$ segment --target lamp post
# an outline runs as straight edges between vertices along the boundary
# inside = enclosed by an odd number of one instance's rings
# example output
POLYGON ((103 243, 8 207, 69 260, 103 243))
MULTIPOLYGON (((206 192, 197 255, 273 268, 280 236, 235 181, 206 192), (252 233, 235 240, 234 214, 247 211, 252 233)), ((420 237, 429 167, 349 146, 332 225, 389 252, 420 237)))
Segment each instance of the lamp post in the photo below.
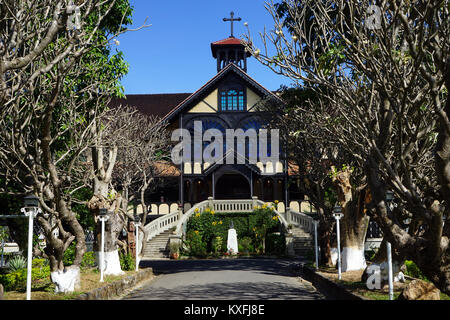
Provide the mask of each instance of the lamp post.
MULTIPOLYGON (((392 257, 392 252, 391 243, 387 241, 386 244, 387 249, 388 269, 388 273, 389 293, 389 299, 393 301, 393 278, 392 257)), ((387 209, 390 214, 390 205, 394 198, 394 194, 393 192, 388 190, 386 193, 386 203, 387 209)))
POLYGON ((138 256, 139 252, 139 226, 141 225, 139 216, 136 216, 134 221, 136 232, 136 238, 135 243, 136 243, 135 247, 136 253, 136 259, 135 270, 138 271, 139 264, 139 260, 138 256))
POLYGON ((99 211, 99 218, 101 222, 101 246, 100 261, 99 265, 100 269, 100 274, 101 274, 100 278, 100 282, 104 282, 103 275, 105 267, 104 250, 104 240, 105 226, 105 222, 110 218, 107 214, 107 209, 105 208, 100 208, 99 211))
POLYGON ((315 269, 318 270, 319 257, 317 256, 319 255, 318 248, 318 235, 317 237, 318 230, 317 225, 318 227, 319 220, 314 219, 313 221, 314 225, 315 237, 315 269))
POLYGON ((333 209, 333 215, 336 220, 337 243, 338 259, 338 278, 340 281, 342 277, 341 274, 341 262, 340 243, 340 227, 339 220, 343 217, 342 208, 340 205, 335 205, 335 207, 333 209))
POLYGON ((28 231, 28 241, 27 264, 27 272, 26 299, 31 301, 31 283, 32 261, 33 234, 33 220, 41 211, 39 207, 39 198, 32 194, 24 197, 24 207, 20 209, 22 213, 29 218, 28 231))

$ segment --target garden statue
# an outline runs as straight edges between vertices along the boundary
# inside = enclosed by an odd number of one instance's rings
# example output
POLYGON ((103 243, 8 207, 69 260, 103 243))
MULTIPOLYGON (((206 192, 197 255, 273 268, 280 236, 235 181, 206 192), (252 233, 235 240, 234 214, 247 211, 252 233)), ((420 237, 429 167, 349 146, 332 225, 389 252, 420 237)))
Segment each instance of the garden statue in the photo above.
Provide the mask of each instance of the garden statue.
POLYGON ((234 225, 232 220, 228 231, 227 246, 227 251, 231 253, 232 254, 237 254, 238 252, 238 246, 236 230, 234 229, 234 225))

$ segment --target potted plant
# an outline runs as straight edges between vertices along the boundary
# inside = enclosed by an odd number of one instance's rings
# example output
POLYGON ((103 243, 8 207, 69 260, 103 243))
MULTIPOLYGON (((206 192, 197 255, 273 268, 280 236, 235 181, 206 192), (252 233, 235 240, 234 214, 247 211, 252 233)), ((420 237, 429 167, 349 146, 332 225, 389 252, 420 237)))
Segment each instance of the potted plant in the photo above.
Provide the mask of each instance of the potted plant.
POLYGON ((179 258, 179 251, 180 245, 177 243, 171 243, 170 246, 170 258, 175 260, 179 258))
POLYGON ((249 250, 252 240, 250 237, 245 237, 240 240, 240 245, 242 246, 243 250, 245 256, 249 256, 249 250))

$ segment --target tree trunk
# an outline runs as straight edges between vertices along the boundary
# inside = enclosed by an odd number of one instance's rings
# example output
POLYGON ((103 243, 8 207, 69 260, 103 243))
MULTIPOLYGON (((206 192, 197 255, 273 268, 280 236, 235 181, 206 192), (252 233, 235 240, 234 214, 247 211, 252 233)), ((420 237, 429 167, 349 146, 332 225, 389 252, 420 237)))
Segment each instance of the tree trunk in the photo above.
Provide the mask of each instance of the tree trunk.
POLYGON ((320 249, 320 260, 322 264, 328 267, 332 267, 333 265, 331 253, 331 240, 332 232, 334 227, 334 223, 327 220, 324 212, 323 208, 316 208, 319 212, 320 221, 318 229, 318 241, 320 249))
MULTIPOLYGON (((395 256, 398 256, 399 261, 410 259, 416 264, 426 277, 432 281, 442 292, 450 294, 450 253, 448 236, 450 229, 447 222, 443 228, 442 212, 443 208, 436 199, 428 209, 431 217, 426 223, 429 230, 421 235, 410 235, 398 225, 389 217, 385 201, 386 188, 378 178, 377 173, 377 164, 370 160, 367 165, 367 175, 373 199, 375 213, 374 218, 377 223, 382 229, 384 234, 384 238, 391 243, 395 256)), ((416 218, 421 215, 417 212, 412 212, 416 218)))
POLYGON ((104 275, 118 275, 123 274, 120 264, 119 254, 117 240, 124 226, 124 221, 119 212, 121 199, 120 195, 117 194, 115 199, 111 201, 100 195, 94 195, 92 199, 89 202, 89 208, 93 215, 96 222, 96 240, 94 244, 94 248, 99 268, 100 266, 101 240, 102 242, 101 233, 102 224, 99 218, 99 208, 107 208, 109 218, 105 223, 105 228, 104 233, 105 237, 104 244, 105 245, 104 250, 104 275))
POLYGON ((338 196, 338 200, 341 206, 344 215, 340 222, 342 227, 340 236, 342 240, 342 252, 341 256, 342 262, 342 272, 364 269, 367 267, 364 254, 364 243, 369 221, 369 217, 364 213, 364 203, 365 193, 364 189, 358 192, 356 199, 354 198, 350 180, 351 171, 346 169, 337 173, 333 180, 337 190, 338 196))
MULTIPOLYGON (((147 241, 146 241, 148 234, 144 227, 148 216, 148 208, 145 202, 145 193, 148 188, 149 184, 149 182, 147 182, 147 178, 145 174, 144 175, 144 182, 140 191, 140 202, 142 206, 143 212, 141 224, 139 228, 139 229, 143 234, 141 243, 139 243, 139 252, 135 252, 138 256, 139 257, 141 253, 145 252, 147 245, 147 241)), ((136 244, 139 239, 135 239, 136 243, 136 244)))

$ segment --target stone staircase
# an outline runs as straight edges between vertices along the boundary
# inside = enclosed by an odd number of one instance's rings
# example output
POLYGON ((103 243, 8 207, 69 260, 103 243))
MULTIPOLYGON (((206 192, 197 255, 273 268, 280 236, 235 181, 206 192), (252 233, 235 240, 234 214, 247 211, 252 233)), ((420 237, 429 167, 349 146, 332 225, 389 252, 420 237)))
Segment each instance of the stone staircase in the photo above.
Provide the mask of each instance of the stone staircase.
POLYGON ((174 231, 168 230, 154 237, 149 241, 147 241, 146 249, 144 251, 142 259, 158 259, 169 258, 170 251, 168 243, 169 241, 169 236, 174 231))
POLYGON ((294 251, 296 256, 302 256, 304 257, 314 251, 314 242, 313 235, 305 231, 300 227, 295 227, 292 229, 292 233, 294 237, 293 239, 293 243, 294 251))

